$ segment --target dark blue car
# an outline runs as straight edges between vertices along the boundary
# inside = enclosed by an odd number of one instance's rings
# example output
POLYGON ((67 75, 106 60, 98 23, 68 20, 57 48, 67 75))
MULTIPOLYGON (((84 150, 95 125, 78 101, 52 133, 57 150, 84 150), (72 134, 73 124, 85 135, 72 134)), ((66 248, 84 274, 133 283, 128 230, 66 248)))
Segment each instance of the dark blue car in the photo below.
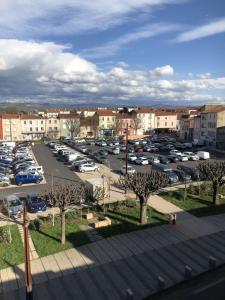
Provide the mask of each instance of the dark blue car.
POLYGON ((27 206, 28 210, 30 213, 34 213, 46 211, 46 207, 47 208, 45 203, 42 199, 38 197, 36 193, 29 193, 27 197, 27 206))
POLYGON ((29 174, 31 173, 25 174, 27 173, 22 174, 18 173, 15 177, 15 182, 18 186, 19 185, 30 183, 35 183, 39 184, 43 179, 43 176, 34 174, 29 174))

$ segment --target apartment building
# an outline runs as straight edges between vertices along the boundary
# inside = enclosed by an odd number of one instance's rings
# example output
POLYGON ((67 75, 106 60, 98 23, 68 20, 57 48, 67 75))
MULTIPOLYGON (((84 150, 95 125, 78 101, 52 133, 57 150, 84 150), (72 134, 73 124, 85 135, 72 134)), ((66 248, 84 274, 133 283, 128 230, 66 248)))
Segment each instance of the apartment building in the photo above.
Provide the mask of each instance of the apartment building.
POLYGON ((192 111, 188 113, 190 114, 185 114, 180 116, 179 125, 180 129, 179 130, 179 135, 181 139, 186 140, 193 141, 194 137, 194 117, 197 116, 198 112, 192 111))
POLYGON ((158 110, 156 110, 155 113, 155 130, 158 132, 167 132, 171 131, 173 132, 177 131, 177 114, 174 112, 158 110))
POLYGON ((207 143, 211 144, 216 143, 217 128, 225 126, 225 106, 221 105, 207 105, 209 106, 204 105, 200 110, 200 114, 201 118, 200 121, 201 125, 200 139, 204 140, 207 143))
POLYGON ((137 134, 139 135, 142 135, 151 133, 154 129, 155 125, 155 115, 154 111, 148 108, 139 108, 135 110, 137 115, 137 120, 135 121, 139 123, 139 125, 137 130, 137 134))
POLYGON ((225 152, 225 126, 221 126, 223 127, 218 127, 216 133, 216 148, 221 149, 219 150, 224 150, 225 152))
POLYGON ((46 137, 50 138, 51 139, 56 139, 60 137, 60 121, 58 117, 48 117, 47 119, 46 117, 46 122, 45 131, 46 137))
POLYGON ((116 115, 113 111, 109 110, 99 110, 97 111, 96 111, 93 117, 93 129, 95 133, 93 134, 96 136, 112 136, 113 134, 113 130, 115 123, 116 119, 116 115))
POLYGON ((92 117, 82 117, 84 118, 80 118, 80 137, 93 137, 94 135, 94 131, 92 121, 92 117))
POLYGON ((21 134, 22 140, 38 140, 42 139, 45 135, 46 125, 46 118, 41 116, 33 115, 28 115, 21 115, 20 118, 21 130, 21 134))
POLYGON ((65 114, 69 114, 71 113, 69 109, 65 108, 50 108, 52 109, 48 109, 46 113, 46 116, 49 118, 54 117, 58 117, 60 115, 65 114))
POLYGON ((124 135, 126 134, 126 130, 128 127, 128 134, 131 135, 135 135, 137 131, 139 126, 139 122, 137 120, 135 115, 131 113, 119 113, 116 118, 116 121, 115 130, 117 133, 117 135, 124 135), (138 123, 134 123, 137 122, 138 122, 138 123))
POLYGON ((7 141, 14 141, 21 140, 21 129, 20 116, 16 114, 3 114, 1 115, 0 116, 0 140, 7 141))
POLYGON ((59 124, 60 137, 72 138, 80 135, 80 119, 79 115, 73 114, 60 114, 59 116, 58 114, 59 124))

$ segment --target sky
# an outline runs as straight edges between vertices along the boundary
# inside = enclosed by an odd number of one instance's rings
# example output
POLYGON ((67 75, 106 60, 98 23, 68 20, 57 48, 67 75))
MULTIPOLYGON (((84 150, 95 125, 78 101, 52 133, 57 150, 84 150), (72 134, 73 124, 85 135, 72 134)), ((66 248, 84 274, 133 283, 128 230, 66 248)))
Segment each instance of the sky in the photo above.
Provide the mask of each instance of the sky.
POLYGON ((97 0, 93 1, 81 0, 0 0, 0 103, 12 102, 16 103, 35 102, 40 104, 47 102, 59 105, 69 104, 90 106, 103 105, 189 105, 218 102, 225 103, 225 0, 97 0))

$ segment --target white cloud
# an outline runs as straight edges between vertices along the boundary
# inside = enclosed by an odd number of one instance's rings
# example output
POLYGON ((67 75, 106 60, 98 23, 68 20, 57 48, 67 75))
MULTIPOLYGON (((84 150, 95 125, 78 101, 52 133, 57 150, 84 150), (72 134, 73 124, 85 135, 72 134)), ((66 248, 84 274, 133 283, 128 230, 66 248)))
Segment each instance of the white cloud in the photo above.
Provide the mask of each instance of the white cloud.
POLYGON ((33 1, 23 0, 0 0, 0 7, 1 14, 0 23, 0 31, 1 37, 7 36, 12 38, 25 37, 33 38, 39 36, 50 35, 57 35, 72 34, 90 30, 104 30, 132 19, 131 15, 135 12, 136 16, 146 11, 150 12, 156 8, 166 5, 179 4, 189 1, 187 0, 114 0, 109 1, 99 0, 92 1, 74 0, 37 0, 33 1))
POLYGON ((84 50, 82 53, 83 56, 89 58, 94 58, 109 57, 114 55, 122 48, 129 44, 137 41, 141 39, 144 39, 151 38, 158 35, 174 31, 180 30, 181 28, 180 26, 173 24, 158 23, 156 24, 152 24, 146 25, 143 27, 137 29, 133 32, 126 34, 123 35, 101 46, 96 47, 84 50))
POLYGON ((19 101, 26 99, 32 99, 42 101, 49 99, 53 99, 61 103, 66 99, 72 103, 83 103, 87 105, 95 104, 99 102, 109 104, 134 103, 150 103, 150 101, 157 101, 171 103, 175 101, 195 100, 200 101, 204 100, 217 101, 225 99, 225 77, 215 78, 209 77, 209 74, 198 79, 194 73, 192 79, 182 80, 175 80, 173 67, 169 65, 159 66, 152 70, 134 70, 126 69, 121 66, 116 65, 107 71, 101 71, 97 66, 85 59, 83 59, 78 55, 71 53, 69 47, 51 43, 36 43, 31 41, 5 40, 0 40, 0 87, 1 93, 0 100, 1 102, 13 99, 19 101))
POLYGON ((209 72, 205 72, 207 73, 197 74, 196 77, 202 79, 206 79, 211 77, 211 73, 209 72))
POLYGON ((225 18, 222 18, 218 20, 213 22, 196 27, 191 30, 184 32, 178 35, 175 41, 180 42, 186 42, 190 41, 207 37, 213 35, 225 32, 225 18))

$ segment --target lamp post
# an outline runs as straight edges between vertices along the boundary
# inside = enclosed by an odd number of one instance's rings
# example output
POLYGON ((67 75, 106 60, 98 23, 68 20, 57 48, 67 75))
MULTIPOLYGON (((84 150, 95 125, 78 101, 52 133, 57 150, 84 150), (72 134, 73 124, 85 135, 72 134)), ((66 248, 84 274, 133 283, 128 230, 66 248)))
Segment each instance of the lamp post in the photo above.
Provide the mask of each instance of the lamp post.
POLYGON ((32 282, 31 272, 30 261, 30 253, 29 242, 28 231, 29 221, 27 213, 27 208, 25 203, 24 207, 23 216, 23 221, 24 239, 24 254, 25 276, 26 294, 26 300, 31 300, 33 299, 32 282))
POLYGON ((128 164, 128 124, 127 122, 126 129, 126 155, 125 159, 126 163, 126 174, 127 176, 128 164))

